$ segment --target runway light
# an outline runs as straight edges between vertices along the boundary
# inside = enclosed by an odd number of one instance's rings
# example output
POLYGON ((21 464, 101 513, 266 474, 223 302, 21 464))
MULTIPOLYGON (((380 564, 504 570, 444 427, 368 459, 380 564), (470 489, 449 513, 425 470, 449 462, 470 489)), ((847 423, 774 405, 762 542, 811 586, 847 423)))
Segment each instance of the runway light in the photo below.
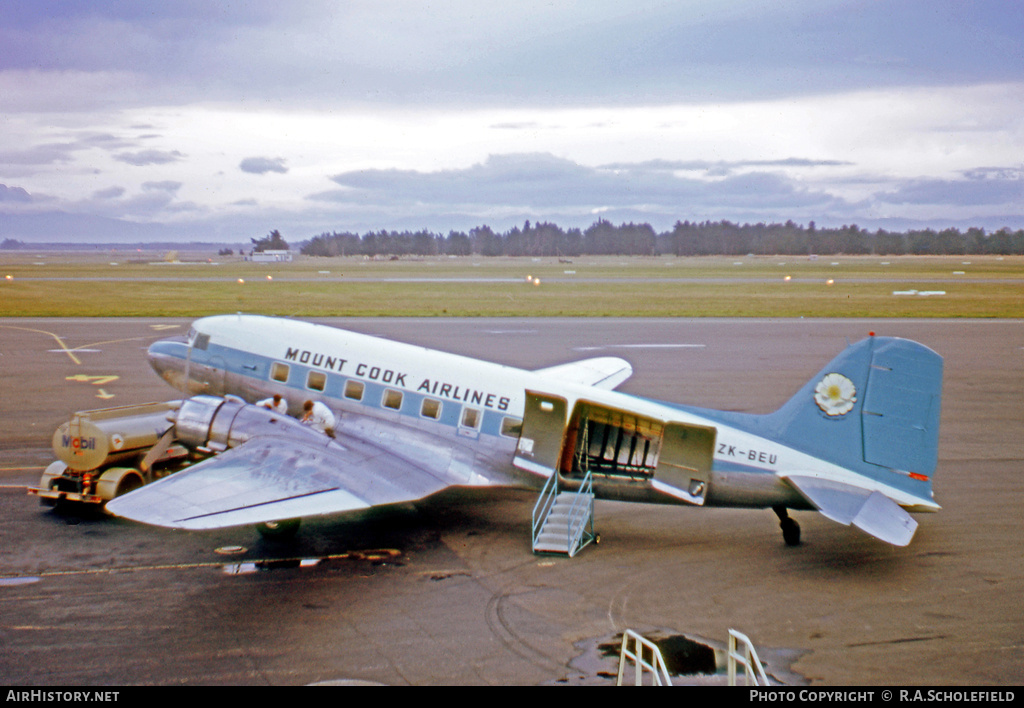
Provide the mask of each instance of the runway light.
POLYGON ((535 286, 539 286, 540 280, 539 282, 539 278, 535 278, 533 282, 535 286))
POLYGON ((533 280, 533 276, 531 275, 527 275, 526 277, 526 281, 528 282, 532 282, 533 280))
POLYGON ((270 275, 267 275, 266 278, 268 281, 272 281, 273 279, 274 278, 270 275))
POLYGON ((826 285, 830 286, 834 284, 834 279, 829 279, 826 281, 826 285))
POLYGON ((5 279, 9 281, 12 280, 13 280, 13 276, 9 274, 5 276, 5 279))
POLYGON ((790 282, 791 281, 791 277, 790 275, 786 275, 784 278, 785 283, 786 282, 790 282))
POLYGON ((244 284, 244 279, 240 278, 236 281, 240 284, 244 284))

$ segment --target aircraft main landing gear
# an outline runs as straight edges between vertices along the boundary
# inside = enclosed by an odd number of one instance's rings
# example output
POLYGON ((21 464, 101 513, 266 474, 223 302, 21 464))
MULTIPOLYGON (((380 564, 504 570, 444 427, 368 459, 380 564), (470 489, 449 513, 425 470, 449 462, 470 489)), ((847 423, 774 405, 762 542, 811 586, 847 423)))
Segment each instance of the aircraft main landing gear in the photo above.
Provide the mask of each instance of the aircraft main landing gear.
POLYGON ((791 546, 796 546, 800 544, 800 528, 798 523, 789 516, 787 508, 782 506, 777 506, 772 508, 780 520, 780 525, 786 545, 791 546))

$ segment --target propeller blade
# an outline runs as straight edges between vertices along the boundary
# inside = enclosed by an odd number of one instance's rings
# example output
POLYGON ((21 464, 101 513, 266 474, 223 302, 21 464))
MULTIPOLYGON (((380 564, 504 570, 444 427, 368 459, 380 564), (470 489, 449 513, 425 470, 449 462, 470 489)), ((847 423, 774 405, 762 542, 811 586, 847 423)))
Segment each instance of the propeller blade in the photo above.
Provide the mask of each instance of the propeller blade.
POLYGON ((173 441, 174 437, 174 428, 173 426, 164 433, 154 446, 147 452, 140 465, 140 469, 144 474, 148 474, 151 467, 167 450, 173 441))

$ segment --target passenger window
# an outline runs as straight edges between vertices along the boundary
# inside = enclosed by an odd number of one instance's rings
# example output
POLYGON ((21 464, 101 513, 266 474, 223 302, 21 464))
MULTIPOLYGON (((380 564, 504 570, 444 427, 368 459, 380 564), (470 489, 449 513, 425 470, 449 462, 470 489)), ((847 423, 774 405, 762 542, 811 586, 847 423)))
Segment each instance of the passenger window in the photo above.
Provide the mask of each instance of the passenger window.
POLYGON ((271 378, 275 381, 283 383, 287 382, 289 376, 290 366, 276 362, 272 364, 271 371, 271 378))
POLYGON ((317 371, 310 371, 307 376, 307 380, 306 385, 308 389, 320 392, 324 391, 327 377, 325 373, 317 371))
POLYGON ((435 399, 425 398, 422 403, 420 412, 423 417, 434 419, 440 418, 441 402, 435 399))
POLYGON ((346 383, 344 390, 344 396, 347 398, 358 401, 362 400, 365 388, 365 384, 360 381, 350 379, 346 383))
POLYGON ((504 417, 501 426, 501 435, 517 438, 521 436, 522 428, 522 422, 520 419, 509 417, 504 417))
POLYGON ((388 408, 398 410, 401 408, 403 397, 402 392, 396 390, 388 389, 384 392, 383 401, 383 405, 388 408))
POLYGON ((480 411, 472 408, 464 408, 462 416, 462 425, 463 427, 475 429, 479 427, 480 419, 480 411))

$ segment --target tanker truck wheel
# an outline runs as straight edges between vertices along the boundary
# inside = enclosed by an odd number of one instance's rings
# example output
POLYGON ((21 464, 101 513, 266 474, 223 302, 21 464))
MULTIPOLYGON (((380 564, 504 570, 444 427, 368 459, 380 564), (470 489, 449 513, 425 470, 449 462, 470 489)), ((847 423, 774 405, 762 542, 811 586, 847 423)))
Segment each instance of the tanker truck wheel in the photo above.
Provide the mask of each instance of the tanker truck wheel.
MULTIPOLYGON (((45 490, 52 490, 53 483, 62 476, 67 469, 67 465, 59 461, 55 461, 48 466, 43 473, 39 483, 39 488, 45 490)), ((57 506, 57 500, 55 499, 40 497, 40 506, 53 507, 57 506)))
POLYGON ((105 470, 97 481, 96 490, 97 495, 107 501, 128 493, 144 485, 144 481, 140 472, 133 468, 120 468, 116 467, 105 470))

